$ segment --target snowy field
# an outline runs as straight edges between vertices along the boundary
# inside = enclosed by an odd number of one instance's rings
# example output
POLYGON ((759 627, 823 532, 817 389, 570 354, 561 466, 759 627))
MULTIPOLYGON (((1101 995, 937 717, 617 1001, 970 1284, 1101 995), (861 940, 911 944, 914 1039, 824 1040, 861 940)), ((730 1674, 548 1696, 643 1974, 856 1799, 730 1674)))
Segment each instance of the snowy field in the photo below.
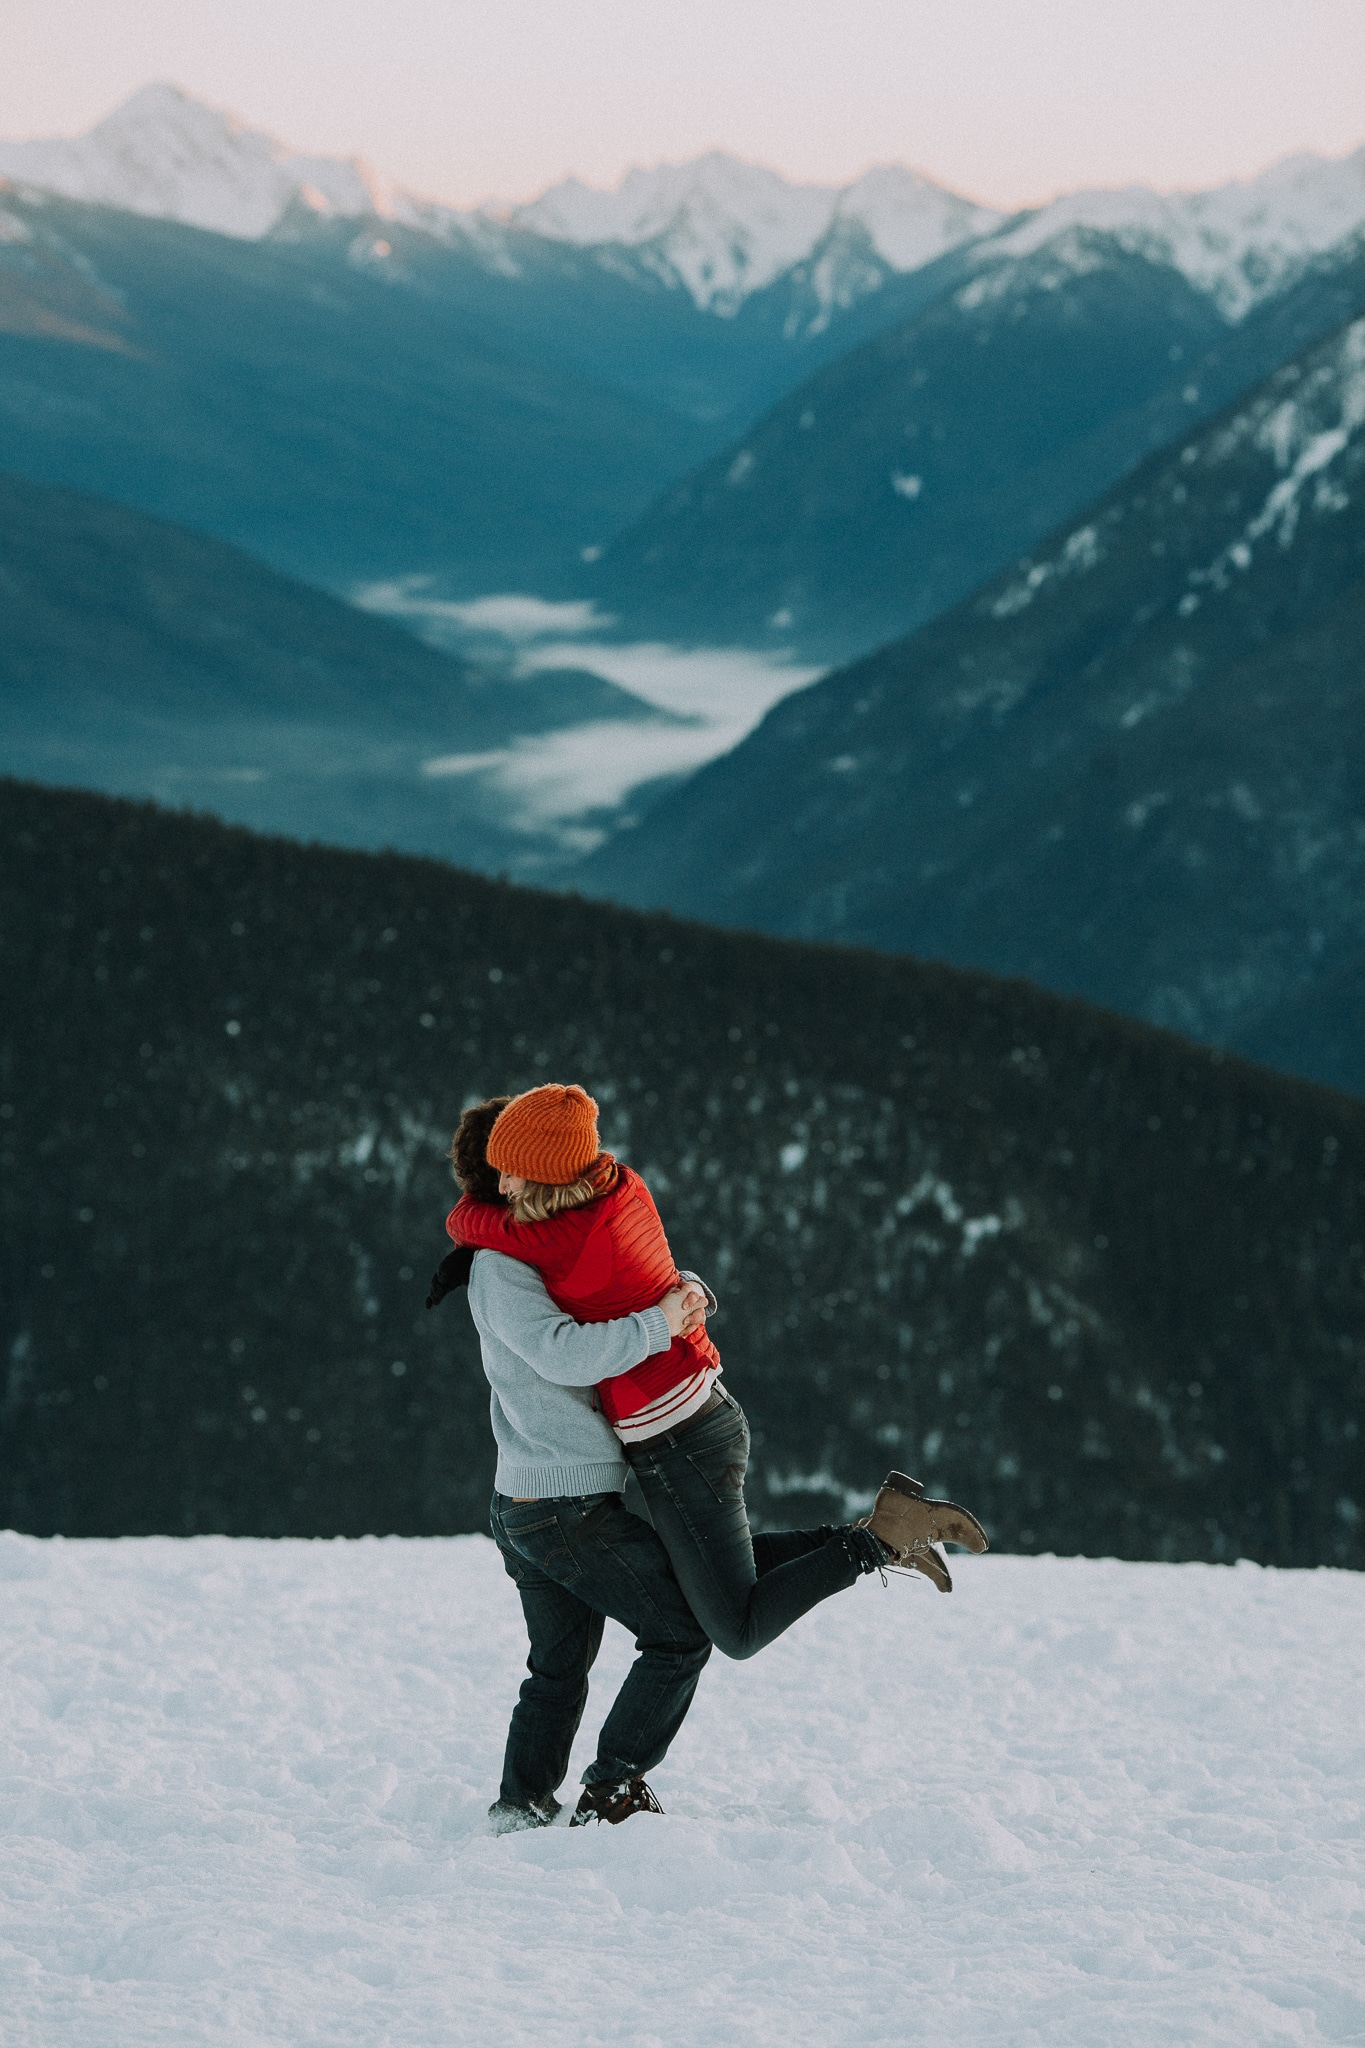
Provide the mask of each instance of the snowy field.
MULTIPOLYGON (((957 1561, 951 1600, 911 1581, 861 1581, 748 1666, 714 1658, 680 1742, 653 1779, 668 1813, 610 1828, 490 1837, 484 1821, 524 1652, 515 1594, 487 1540, 272 1543, 217 1539, 63 1543, 0 1535, 0 2037, 7 2048, 275 2048, 275 2044, 577 2048, 882 2048, 882 2044, 1145 2048, 1145 2044, 1362 2043, 1365 2028, 1365 1577, 1007 1558, 957 1561)), ((610 1629, 588 1715, 603 1711, 629 1647, 610 1629)))

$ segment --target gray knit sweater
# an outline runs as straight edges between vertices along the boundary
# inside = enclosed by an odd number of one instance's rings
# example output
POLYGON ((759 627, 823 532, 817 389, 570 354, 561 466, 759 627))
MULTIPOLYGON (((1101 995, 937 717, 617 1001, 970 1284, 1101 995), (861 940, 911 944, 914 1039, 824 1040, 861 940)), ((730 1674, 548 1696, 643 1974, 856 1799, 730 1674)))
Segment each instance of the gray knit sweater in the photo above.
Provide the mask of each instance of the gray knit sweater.
POLYGON ((469 1306, 481 1340, 483 1366, 491 1387, 491 1419, 498 1450, 495 1487, 512 1498, 545 1498, 623 1491, 628 1469, 619 1439, 593 1402, 592 1387, 669 1348, 671 1337, 665 1315, 658 1306, 608 1322, 581 1325, 555 1307, 535 1266, 484 1248, 475 1253, 468 1290, 469 1306))

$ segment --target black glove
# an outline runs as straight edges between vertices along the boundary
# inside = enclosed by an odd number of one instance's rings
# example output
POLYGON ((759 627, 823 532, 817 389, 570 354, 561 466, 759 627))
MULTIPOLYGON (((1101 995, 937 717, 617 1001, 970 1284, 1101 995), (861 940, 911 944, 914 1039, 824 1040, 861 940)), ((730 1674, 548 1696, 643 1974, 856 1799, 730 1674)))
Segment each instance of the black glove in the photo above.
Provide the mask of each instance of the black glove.
POLYGON ((468 1246, 457 1246, 442 1259, 432 1278, 425 1305, 428 1310, 437 1307, 447 1294, 468 1285, 475 1249, 468 1246))

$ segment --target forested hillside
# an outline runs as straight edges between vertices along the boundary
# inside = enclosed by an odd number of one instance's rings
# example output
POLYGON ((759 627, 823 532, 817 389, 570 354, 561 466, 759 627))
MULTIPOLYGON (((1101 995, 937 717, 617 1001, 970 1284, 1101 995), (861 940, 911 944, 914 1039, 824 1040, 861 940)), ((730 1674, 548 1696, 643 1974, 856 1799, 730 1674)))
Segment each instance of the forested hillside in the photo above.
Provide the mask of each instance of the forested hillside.
POLYGON ((24 1530, 309 1533, 475 1529, 492 1475, 485 1389, 463 1303, 422 1310, 452 1188, 441 1153, 464 1101, 552 1077, 582 1079, 602 1102, 604 1138, 648 1175, 680 1259, 706 1272, 723 1299, 714 1335, 755 1427, 754 1506, 770 1521, 847 1509, 897 1464, 972 1502, 1002 1547, 1365 1565, 1359 1428, 1365 1388, 1365 1107, 1026 985, 887 957, 749 937, 512 889, 414 859, 320 851, 122 802, 0 785, 1 1356, 6 1360, 0 1518, 24 1530))

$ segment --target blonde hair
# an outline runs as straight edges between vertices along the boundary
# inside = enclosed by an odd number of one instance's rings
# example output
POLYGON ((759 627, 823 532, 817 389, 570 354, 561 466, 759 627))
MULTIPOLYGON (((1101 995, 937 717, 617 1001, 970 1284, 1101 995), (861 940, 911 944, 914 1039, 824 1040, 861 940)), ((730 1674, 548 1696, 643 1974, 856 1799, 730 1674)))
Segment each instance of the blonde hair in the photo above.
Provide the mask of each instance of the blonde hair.
POLYGON ((511 1199, 512 1214, 517 1222, 532 1223, 544 1221, 560 1212, 580 1206, 593 1199, 601 1190, 589 1175, 567 1184, 552 1184, 527 1181, 521 1192, 511 1199))

